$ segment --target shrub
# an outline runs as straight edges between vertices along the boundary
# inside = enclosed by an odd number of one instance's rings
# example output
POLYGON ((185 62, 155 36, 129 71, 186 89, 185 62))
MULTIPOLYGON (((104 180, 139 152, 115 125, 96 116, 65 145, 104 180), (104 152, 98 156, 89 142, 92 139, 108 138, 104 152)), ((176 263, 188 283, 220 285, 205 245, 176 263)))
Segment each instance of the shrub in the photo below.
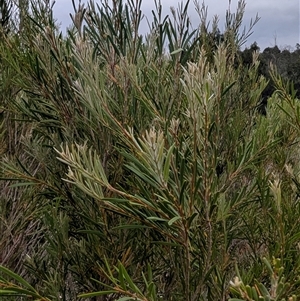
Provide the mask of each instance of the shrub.
MULTIPOLYGON (((252 63, 245 67, 238 61, 238 50, 251 31, 240 31, 245 4, 240 0, 236 13, 227 12, 227 26, 221 39, 215 19, 210 33, 206 17, 206 8, 196 4, 200 20, 199 28, 192 31, 187 13, 189 1, 172 10, 171 17, 163 17, 161 4, 157 0, 149 35, 140 37, 141 1, 117 1, 97 6, 91 1, 86 8, 80 3, 72 18, 74 24, 63 37, 53 19, 51 5, 46 1, 32 2, 23 21, 21 31, 8 34, 1 42, 1 111, 2 189, 0 206, 1 258, 0 294, 6 298, 28 295, 38 300, 74 300, 81 298, 96 300, 225 300, 240 292, 230 292, 230 283, 236 275, 235 264, 239 267, 239 276, 243 283, 268 285, 262 257, 279 257, 290 285, 286 296, 298 295, 298 239, 299 233, 298 168, 299 105, 290 85, 285 83, 272 71, 277 90, 270 99, 266 116, 261 115, 257 107, 267 83, 266 79, 258 74, 258 54, 254 53, 252 63)), ((257 20, 250 24, 251 29, 257 20)))

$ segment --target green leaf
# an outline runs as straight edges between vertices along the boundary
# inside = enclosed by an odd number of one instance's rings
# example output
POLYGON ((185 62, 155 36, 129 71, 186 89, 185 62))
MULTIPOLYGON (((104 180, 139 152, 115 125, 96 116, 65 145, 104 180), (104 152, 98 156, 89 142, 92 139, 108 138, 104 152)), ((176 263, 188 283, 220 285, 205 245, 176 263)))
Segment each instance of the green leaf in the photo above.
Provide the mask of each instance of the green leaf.
POLYGON ((157 181, 151 177, 145 174, 145 172, 138 170, 135 166, 129 165, 124 165, 133 172, 141 179, 152 186, 156 188, 158 188, 159 187, 157 181))
POLYGON ((198 215, 197 211, 196 213, 195 211, 191 216, 187 218, 188 223, 188 227, 190 227, 193 221, 198 215))
POLYGON ((149 228, 148 226, 135 224, 123 224, 125 225, 121 225, 111 228, 113 230, 128 229, 138 229, 149 228))
POLYGON ((149 220, 158 221, 164 222, 167 222, 167 220, 159 217, 151 216, 146 218, 149 220))
POLYGON ((266 298, 270 297, 270 294, 266 287, 261 283, 257 283, 258 288, 260 292, 260 296, 261 295, 266 298))
POLYGON ((171 242, 159 241, 152 241, 153 244, 162 245, 170 246, 174 247, 178 247, 179 245, 176 243, 171 242))
POLYGON ((170 55, 174 55, 183 51, 183 49, 181 48, 179 48, 170 53, 170 55))
POLYGON ((121 262, 119 262, 119 273, 121 273, 121 276, 124 277, 124 278, 127 282, 129 286, 133 291, 133 292, 138 294, 141 295, 142 295, 142 293, 139 289, 134 283, 128 273, 124 266, 123 266, 121 262))
POLYGON ((178 220, 182 219, 181 218, 180 216, 176 216, 174 217, 169 221, 168 222, 169 227, 170 226, 178 220))
POLYGON ((235 85, 236 81, 233 82, 225 88, 222 92, 222 97, 235 85))
POLYGON ((118 299, 117 300, 117 301, 121 301, 134 300, 139 300, 137 298, 129 297, 122 297, 118 299))
POLYGON ((35 182, 17 182, 19 183, 12 184, 8 187, 14 188, 26 186, 30 186, 37 185, 39 184, 35 182))
POLYGON ((0 265, 0 271, 12 278, 33 292, 36 293, 35 289, 26 281, 21 277, 15 273, 8 269, 0 265))
POLYGON ((173 144, 168 151, 165 161, 164 167, 163 170, 163 177, 165 182, 167 182, 169 178, 170 167, 170 163, 172 156, 175 145, 176 144, 173 144))
POLYGON ((262 259, 264 263, 268 269, 271 274, 273 274, 273 269, 270 263, 266 257, 262 257, 264 258, 262 259))
POLYGON ((9 286, 7 290, 5 288, 0 291, 0 297, 2 294, 2 296, 7 294, 7 292, 9 292, 15 295, 22 296, 26 296, 40 298, 40 296, 34 292, 29 290, 24 289, 19 287, 13 287, 9 286))
POLYGON ((248 297, 250 297, 251 301, 253 299, 252 292, 252 288, 248 285, 245 286, 245 287, 248 297))
POLYGON ((15 295, 19 295, 15 290, 7 289, 0 289, 0 296, 15 295))
POLYGON ((102 291, 87 293, 82 294, 78 295, 78 298, 89 298, 93 297, 106 295, 116 293, 116 291, 114 290, 109 290, 105 291, 102 291))

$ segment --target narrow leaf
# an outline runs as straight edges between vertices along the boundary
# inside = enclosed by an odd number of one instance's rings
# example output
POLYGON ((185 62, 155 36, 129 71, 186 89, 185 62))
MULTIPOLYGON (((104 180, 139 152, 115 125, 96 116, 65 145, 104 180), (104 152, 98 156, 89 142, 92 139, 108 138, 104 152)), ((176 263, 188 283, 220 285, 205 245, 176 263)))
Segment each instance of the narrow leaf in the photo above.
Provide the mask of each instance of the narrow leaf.
POLYGON ((180 216, 176 216, 174 217, 169 221, 168 222, 169 227, 170 226, 178 220, 182 219, 181 218, 180 216))
POLYGON ((170 55, 173 55, 181 52, 184 50, 181 48, 179 48, 170 53, 170 55))
POLYGON ((36 293, 35 289, 26 281, 21 277, 15 273, 8 269, 0 265, 0 271, 4 273, 17 281, 33 292, 36 293))
POLYGON ((113 290, 110 290, 106 291, 102 291, 87 293, 82 294, 78 295, 78 298, 89 298, 93 297, 106 295, 115 293, 117 292, 113 290))

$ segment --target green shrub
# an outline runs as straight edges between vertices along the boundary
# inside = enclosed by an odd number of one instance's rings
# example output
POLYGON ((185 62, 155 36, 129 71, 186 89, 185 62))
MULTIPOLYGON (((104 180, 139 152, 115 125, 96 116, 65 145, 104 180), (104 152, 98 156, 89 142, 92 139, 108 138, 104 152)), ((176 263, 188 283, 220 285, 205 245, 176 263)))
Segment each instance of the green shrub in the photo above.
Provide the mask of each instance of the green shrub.
POLYGON ((232 297, 247 298, 248 286, 254 291, 258 283, 268 291, 269 280, 261 258, 279 258, 289 286, 281 297, 298 296, 299 246, 299 165, 298 161, 299 107, 292 85, 283 83, 274 70, 272 74, 277 90, 270 98, 266 116, 261 115, 257 107, 268 80, 258 75, 258 54, 254 53, 252 63, 245 67, 239 60, 238 51, 258 19, 251 23, 249 32, 240 30, 245 6, 240 0, 235 14, 227 12, 227 26, 221 39, 216 18, 210 32, 206 16, 206 7, 196 4, 200 26, 195 30, 191 29, 188 14, 189 0, 171 12, 171 17, 163 17, 161 5, 157 0, 149 35, 140 37, 141 2, 131 0, 126 3, 119 0, 99 6, 91 2, 85 7, 80 3, 72 18, 74 24, 64 37, 59 31, 52 16, 52 8, 48 1, 32 1, 29 8, 21 11, 25 15, 20 32, 11 32, 0 42, 1 64, 1 162, 0 227, 2 235, 0 242, 1 271, 0 294, 3 298, 31 296, 37 300, 75 300, 82 297, 92 300, 226 300, 232 297), (235 265, 239 267, 238 281, 243 280, 241 290, 229 289, 236 274, 235 265))

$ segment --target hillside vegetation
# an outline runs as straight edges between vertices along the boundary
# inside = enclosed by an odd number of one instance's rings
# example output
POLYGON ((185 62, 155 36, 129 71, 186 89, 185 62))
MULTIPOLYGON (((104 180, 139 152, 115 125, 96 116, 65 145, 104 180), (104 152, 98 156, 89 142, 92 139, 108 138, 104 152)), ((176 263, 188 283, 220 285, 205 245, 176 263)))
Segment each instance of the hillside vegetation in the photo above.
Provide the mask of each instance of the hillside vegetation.
POLYGON ((300 106, 292 83, 282 80, 274 67, 268 66, 274 88, 264 115, 259 108, 269 81, 259 73, 259 54, 253 50, 251 61, 245 64, 239 52, 258 19, 254 19, 245 30, 242 26, 245 2, 240 0, 236 12, 226 11, 226 30, 220 35, 217 18, 209 23, 205 6, 184 1, 165 18, 162 14, 162 6, 158 0, 149 22, 150 33, 144 37, 138 34, 142 15, 140 0, 103 2, 101 6, 91 2, 86 6, 74 4, 73 24, 64 36, 54 21, 51 3, 47 0, 19 1, 20 7, 10 6, 10 1, 0 0, 1 15, 0 64, 0 178, 0 300, 96 300, 190 301, 205 300, 298 300, 300 293, 300 199, 300 166, 299 162, 300 106), (194 5, 199 15, 199 28, 191 28, 187 12, 189 5, 194 5))

